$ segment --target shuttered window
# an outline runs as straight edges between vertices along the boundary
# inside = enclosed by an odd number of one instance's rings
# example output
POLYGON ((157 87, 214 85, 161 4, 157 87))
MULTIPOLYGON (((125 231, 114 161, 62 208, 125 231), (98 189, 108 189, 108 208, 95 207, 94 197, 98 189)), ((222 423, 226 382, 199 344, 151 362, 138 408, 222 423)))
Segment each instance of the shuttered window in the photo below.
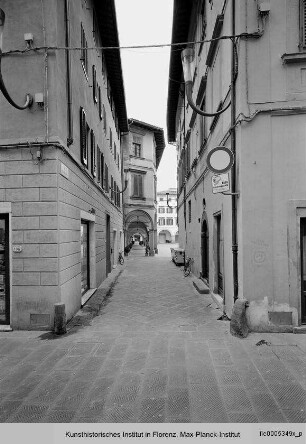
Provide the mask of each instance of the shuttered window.
POLYGON ((101 88, 99 85, 98 90, 98 99, 99 111, 99 115, 101 121, 103 117, 102 110, 102 99, 101 88))
POLYGON ((137 173, 133 174, 133 197, 143 197, 143 175, 141 174, 135 174, 137 173))
POLYGON ((116 163, 116 159, 117 153, 116 144, 114 142, 114 157, 116 163))
POLYGON ((104 190, 105 188, 105 171, 104 160, 104 156, 102 152, 100 158, 101 158, 100 162, 101 168, 101 185, 104 190))
POLYGON ((306 48, 306 0, 300 0, 300 42, 301 50, 305 50, 306 48))
POLYGON ((114 185, 113 176, 111 176, 111 200, 115 199, 114 198, 114 185))
POLYGON ((102 106, 103 110, 103 128, 105 135, 107 131, 107 124, 106 111, 104 105, 102 106))
POLYGON ((112 152, 112 146, 113 142, 112 131, 110 127, 109 132, 109 139, 110 149, 112 152))
POLYGON ((101 152, 99 147, 97 144, 97 182, 101 184, 101 152))
POLYGON ((109 193, 109 182, 108 171, 108 167, 106 163, 104 165, 104 186, 105 192, 109 193))
POLYGON ((98 101, 98 95, 97 97, 98 91, 97 78, 95 65, 93 65, 92 68, 92 80, 93 86, 92 84, 93 92, 93 99, 96 104, 98 101))
POLYGON ((87 46, 88 48, 87 40, 86 38, 84 29, 82 23, 81 25, 81 60, 83 68, 86 74, 88 74, 88 55, 87 46))
POLYGON ((81 161, 83 165, 88 166, 88 138, 89 128, 86 122, 86 115, 84 110, 81 106, 80 111, 80 151, 81 161))
POLYGON ((91 129, 91 171, 93 176, 96 177, 96 145, 94 132, 91 129))

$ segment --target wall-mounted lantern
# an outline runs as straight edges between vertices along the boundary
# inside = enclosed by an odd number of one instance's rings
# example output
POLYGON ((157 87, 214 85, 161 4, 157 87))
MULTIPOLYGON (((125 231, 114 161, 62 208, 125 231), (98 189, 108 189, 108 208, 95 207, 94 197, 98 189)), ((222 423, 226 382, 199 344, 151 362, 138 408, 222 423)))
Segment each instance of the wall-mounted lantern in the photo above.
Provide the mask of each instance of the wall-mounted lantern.
POLYGON ((5 21, 5 15, 4 11, 0 8, 0 89, 2 93, 7 100, 11 105, 17 109, 22 110, 31 107, 31 106, 33 102, 33 98, 30 94, 26 93, 26 99, 25 104, 21 106, 15 103, 11 97, 10 96, 6 88, 3 80, 1 66, 3 54, 2 56, 3 38, 3 33, 5 21))

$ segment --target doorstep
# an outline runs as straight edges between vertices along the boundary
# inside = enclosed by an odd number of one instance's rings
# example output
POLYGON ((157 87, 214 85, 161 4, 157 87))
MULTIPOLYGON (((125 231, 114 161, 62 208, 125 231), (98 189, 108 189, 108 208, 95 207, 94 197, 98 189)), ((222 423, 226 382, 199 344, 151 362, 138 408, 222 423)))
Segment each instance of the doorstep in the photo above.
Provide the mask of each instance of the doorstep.
POLYGON ((306 334, 306 325, 301 325, 303 326, 294 327, 293 329, 293 333, 296 334, 306 334))
POLYGON ((3 331, 1 332, 6 332, 13 331, 13 330, 10 325, 0 325, 0 332, 3 331))
POLYGON ((210 292, 209 288, 203 281, 203 280, 196 278, 194 278, 193 281, 193 285, 200 294, 209 294, 210 292))

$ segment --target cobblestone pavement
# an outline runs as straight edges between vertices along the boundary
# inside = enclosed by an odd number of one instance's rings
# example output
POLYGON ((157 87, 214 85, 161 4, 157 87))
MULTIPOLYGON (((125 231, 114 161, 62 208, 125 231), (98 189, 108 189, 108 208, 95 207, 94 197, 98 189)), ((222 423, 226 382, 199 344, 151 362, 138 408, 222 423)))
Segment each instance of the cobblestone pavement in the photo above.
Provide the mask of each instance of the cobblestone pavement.
POLYGON ((145 257, 143 248, 135 247, 116 283, 107 297, 98 290, 84 316, 77 316, 67 335, 59 337, 47 332, 20 332, 0 333, 0 422, 6 422, 123 423, 162 422, 197 423, 257 422, 284 423, 305 422, 305 376, 306 348, 304 335, 282 334, 251 334, 245 339, 233 338, 229 332, 229 322, 217 320, 221 314, 208 295, 199 295, 192 285, 192 277, 184 278, 181 269, 173 264, 162 245, 160 256, 145 257), (267 342, 256 347, 260 339, 267 342))

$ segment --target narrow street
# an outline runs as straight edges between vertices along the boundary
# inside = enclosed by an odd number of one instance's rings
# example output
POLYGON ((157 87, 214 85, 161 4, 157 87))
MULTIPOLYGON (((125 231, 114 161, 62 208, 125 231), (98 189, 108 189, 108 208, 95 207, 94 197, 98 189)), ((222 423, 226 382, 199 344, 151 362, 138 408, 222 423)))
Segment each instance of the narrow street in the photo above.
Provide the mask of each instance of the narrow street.
MULTIPOLYGON (((229 322, 217 320, 221 313, 209 296, 198 294, 192 284, 192 277, 184 278, 182 270, 170 261, 170 244, 160 245, 159 256, 145 257, 143 247, 135 246, 126 260, 121 273, 98 314, 89 321, 73 323, 68 334, 59 337, 47 332, 14 331, 0 334, 0 422, 8 422, 141 423, 201 422, 206 423, 305 422, 305 378, 306 348, 304 335, 251 333, 246 339, 233 338, 229 332, 229 322), (255 345, 262 340, 267 343, 255 345)), ((99 297, 99 289, 94 297, 99 297)))

